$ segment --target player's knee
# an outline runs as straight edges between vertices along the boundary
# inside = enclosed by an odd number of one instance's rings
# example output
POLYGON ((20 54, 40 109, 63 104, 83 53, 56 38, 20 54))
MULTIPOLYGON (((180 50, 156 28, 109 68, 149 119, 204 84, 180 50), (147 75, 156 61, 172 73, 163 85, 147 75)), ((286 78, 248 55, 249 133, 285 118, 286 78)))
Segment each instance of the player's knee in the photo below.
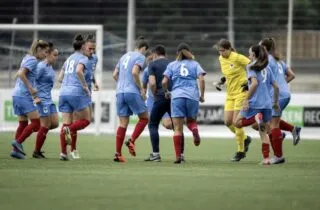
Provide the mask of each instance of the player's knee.
POLYGON ((162 124, 164 128, 171 130, 172 130, 172 126, 171 119, 169 123, 169 120, 163 120, 162 124))
POLYGON ((59 122, 51 122, 50 129, 54 129, 58 127, 59 126, 59 122))
POLYGON ((31 121, 33 122, 31 124, 34 126, 32 128, 33 132, 37 132, 40 128, 40 119, 32 119, 31 121))

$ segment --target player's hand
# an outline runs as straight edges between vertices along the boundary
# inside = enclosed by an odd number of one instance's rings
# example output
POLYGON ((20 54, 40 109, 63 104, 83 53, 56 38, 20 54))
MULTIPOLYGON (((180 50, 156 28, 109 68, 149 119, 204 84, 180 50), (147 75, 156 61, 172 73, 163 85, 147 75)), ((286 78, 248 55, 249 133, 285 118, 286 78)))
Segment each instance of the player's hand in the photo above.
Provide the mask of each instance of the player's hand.
POLYGON ((165 91, 165 97, 166 99, 170 99, 171 98, 171 94, 170 91, 165 91))
POLYGON ((278 103, 279 102, 274 102, 273 104, 273 108, 276 112, 280 111, 280 107, 278 103))
POLYGON ((199 100, 202 104, 203 102, 204 104, 205 100, 204 96, 200 96, 199 100))
POLYGON ((243 102, 243 110, 246 111, 249 109, 249 102, 246 98, 243 102))
POLYGON ((36 95, 33 99, 33 103, 36 104, 40 104, 41 102, 40 97, 39 99, 36 95))
POLYGON ((226 81, 226 78, 224 77, 222 77, 218 83, 214 83, 213 85, 215 86, 218 91, 221 91, 223 88, 226 81))
POLYGON ((84 86, 83 88, 86 93, 90 98, 91 96, 91 94, 89 89, 88 86, 84 86))
POLYGON ((141 88, 140 93, 144 101, 147 99, 146 94, 146 92, 143 88, 142 90, 141 88))
POLYGON ((94 84, 93 92, 94 91, 99 91, 99 87, 98 84, 94 84))

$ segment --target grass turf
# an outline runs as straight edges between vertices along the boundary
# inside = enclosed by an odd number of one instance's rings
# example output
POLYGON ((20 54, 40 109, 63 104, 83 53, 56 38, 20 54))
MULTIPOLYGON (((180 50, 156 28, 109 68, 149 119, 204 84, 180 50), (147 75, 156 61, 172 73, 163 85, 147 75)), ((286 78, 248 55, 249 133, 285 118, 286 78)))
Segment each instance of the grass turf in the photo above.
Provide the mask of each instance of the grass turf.
POLYGON ((235 141, 225 139, 204 139, 199 147, 194 147, 191 139, 187 139, 186 146, 186 163, 181 165, 174 165, 173 145, 171 138, 161 138, 162 163, 143 162, 150 152, 150 144, 147 138, 140 138, 137 143, 137 158, 130 157, 125 147, 123 152, 129 162, 122 164, 112 162, 115 145, 113 136, 105 136, 78 135, 78 148, 82 159, 76 161, 62 162, 58 160, 59 148, 58 135, 49 134, 44 147, 48 160, 39 160, 30 158, 32 154, 35 136, 30 137, 24 145, 29 158, 25 160, 13 160, 9 156, 12 133, 0 133, 0 210, 41 209, 70 209, 83 210, 108 209, 112 210, 133 209, 141 210, 202 209, 244 209, 248 210, 279 209, 320 210, 320 141, 302 141, 298 146, 294 147, 291 140, 286 140, 284 145, 287 163, 282 165, 262 166, 258 164, 261 160, 260 143, 256 138, 252 143, 246 159, 238 163, 229 162, 235 150, 235 141))

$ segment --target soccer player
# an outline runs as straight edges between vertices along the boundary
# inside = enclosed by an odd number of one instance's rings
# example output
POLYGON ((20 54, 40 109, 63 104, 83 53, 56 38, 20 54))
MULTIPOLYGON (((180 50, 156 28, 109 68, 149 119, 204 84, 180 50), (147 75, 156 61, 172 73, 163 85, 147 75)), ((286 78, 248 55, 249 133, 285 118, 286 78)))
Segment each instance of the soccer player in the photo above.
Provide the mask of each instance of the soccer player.
POLYGON ((76 36, 73 42, 73 46, 75 51, 65 62, 62 69, 63 73, 64 73, 59 98, 59 111, 62 112, 63 121, 63 125, 61 129, 60 136, 61 151, 60 156, 60 160, 68 160, 67 149, 67 143, 71 141, 71 154, 74 159, 78 159, 79 157, 75 149, 76 141, 77 131, 86 128, 90 123, 90 114, 91 94, 85 79, 86 72, 89 71, 89 61, 88 57, 92 57, 94 46, 92 42, 82 35, 76 35, 76 36), (73 122, 73 113, 77 111, 78 120, 73 122))
MULTIPOLYGON (((170 115, 170 106, 171 100, 166 98, 163 90, 162 85, 163 74, 167 67, 170 62, 166 57, 166 51, 164 45, 157 45, 152 51, 154 56, 154 60, 148 65, 149 85, 152 93, 153 99, 153 103, 148 126, 149 128, 150 138, 152 146, 152 151, 153 151, 150 155, 145 161, 153 161, 160 162, 161 158, 159 148, 159 125, 161 120, 166 113, 169 113, 169 118, 165 118, 171 122, 170 115)), ((171 92, 171 82, 168 87, 171 92)))
POLYGON ((54 47, 52 43, 49 43, 48 54, 45 60, 38 63, 36 71, 36 88, 38 91, 38 96, 41 102, 37 105, 40 116, 40 128, 37 134, 35 148, 33 153, 33 157, 39 159, 45 158, 41 149, 45 141, 48 131, 58 127, 59 123, 58 115, 57 111, 56 106, 52 100, 51 91, 53 87, 55 79, 55 71, 52 66, 55 62, 57 58, 58 54, 58 50, 54 47))
MULTIPOLYGON (((271 164, 277 164, 284 163, 285 159, 283 155, 282 145, 283 139, 281 131, 280 124, 282 112, 286 107, 289 103, 291 94, 286 80, 285 74, 283 67, 284 63, 280 63, 280 56, 277 54, 276 49, 275 41, 271 38, 265 38, 259 43, 267 50, 270 68, 269 68, 272 72, 279 86, 280 91, 279 100, 280 110, 277 111, 275 110, 272 111, 271 132, 270 139, 272 147, 274 151, 274 156, 271 160, 271 164)), ((282 120, 282 125, 286 125, 284 128, 288 127, 292 129, 291 131, 294 137, 294 144, 300 141, 300 133, 301 127, 294 127, 282 120)), ((291 72, 287 71, 287 74, 289 74, 289 78, 291 72)), ((273 89, 271 89, 271 95, 273 95, 273 89)))
POLYGON ((123 156, 121 151, 130 117, 133 113, 138 115, 139 119, 132 134, 130 139, 125 143, 129 150, 129 152, 132 156, 136 156, 135 146, 135 142, 142 132, 148 123, 148 114, 147 109, 145 102, 146 94, 142 87, 140 79, 140 72, 144 65, 145 61, 145 54, 149 46, 146 40, 142 36, 136 40, 135 47, 135 51, 130 51, 123 55, 118 62, 113 73, 113 77, 117 83, 116 98, 117 114, 119 118, 120 124, 117 130, 116 141, 116 152, 114 158, 114 162, 124 162, 126 161, 123 156))
POLYGON ((244 105, 242 110, 237 117, 235 125, 239 128, 250 125, 256 122, 258 125, 260 137, 262 141, 262 148, 263 160, 261 164, 265 165, 269 165, 271 162, 269 156, 269 150, 270 140, 267 134, 267 127, 271 120, 272 116, 272 108, 279 110, 278 99, 279 89, 275 79, 272 73, 269 69, 268 60, 268 55, 266 51, 262 46, 258 45, 253 45, 249 50, 250 58, 252 62, 247 68, 248 79, 249 83, 249 88, 247 96, 244 101, 244 105), (274 90, 273 98, 271 98, 270 93, 271 88, 275 89, 274 90))
POLYGON ((224 76, 224 80, 222 80, 226 82, 226 89, 227 95, 225 104, 224 109, 224 118, 225 124, 235 135, 236 140, 237 144, 237 151, 231 160, 236 162, 246 157, 246 152, 248 151, 251 140, 250 136, 247 136, 244 129, 235 127, 234 123, 242 107, 243 102, 247 96, 247 92, 243 90, 243 85, 247 83, 246 68, 250 61, 248 58, 234 51, 229 41, 225 39, 221 39, 216 45, 218 51, 220 55, 219 60, 221 66, 221 70, 224 76))
POLYGON ((40 123, 39 114, 36 106, 34 103, 34 101, 38 103, 40 100, 37 95, 37 91, 35 85, 36 70, 38 62, 46 58, 48 49, 48 43, 42 40, 35 40, 32 44, 29 52, 23 59, 21 63, 20 68, 17 74, 18 78, 16 82, 15 87, 12 94, 13 102, 14 113, 18 115, 19 125, 16 131, 15 138, 11 143, 14 149, 11 153, 11 157, 18 159, 24 159, 26 154, 24 151, 22 144, 25 140, 28 137, 34 132, 38 131, 40 127, 40 123), (28 125, 28 119, 32 122, 28 125))
POLYGON ((194 55, 191 53, 189 45, 185 43, 178 44, 176 61, 170 63, 164 73, 164 76, 162 81, 163 89, 167 98, 171 96, 171 112, 174 128, 174 134, 173 138, 176 157, 176 161, 173 163, 179 164, 184 161, 181 154, 183 135, 183 127, 185 116, 187 119, 187 126, 193 134, 195 147, 200 145, 200 138, 198 128, 196 121, 199 105, 199 101, 204 103, 205 86, 205 82, 204 78, 205 72, 202 68, 199 63, 194 60, 194 55), (171 94, 169 91, 169 81, 172 81, 172 89, 171 94), (200 96, 197 82, 197 78, 199 80, 200 92, 200 96))

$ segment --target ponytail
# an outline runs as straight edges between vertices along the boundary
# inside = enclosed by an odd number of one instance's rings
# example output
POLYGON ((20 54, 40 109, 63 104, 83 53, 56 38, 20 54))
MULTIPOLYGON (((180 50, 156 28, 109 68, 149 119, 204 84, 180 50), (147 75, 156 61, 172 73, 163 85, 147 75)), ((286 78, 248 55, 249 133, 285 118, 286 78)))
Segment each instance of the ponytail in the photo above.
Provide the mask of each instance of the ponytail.
POLYGON ((184 43, 180 43, 177 48, 177 55, 176 60, 182 60, 186 59, 193 60, 195 59, 195 56, 191 53, 190 48, 190 46, 188 44, 184 43))
POLYGON ((39 48, 43 49, 49 47, 49 44, 43 40, 34 40, 29 50, 29 54, 33 56, 36 56, 37 52, 39 48))
POLYGON ((281 58, 281 57, 278 53, 276 49, 276 46, 275 39, 271 37, 270 38, 266 38, 262 40, 260 44, 265 47, 269 54, 271 54, 278 62, 281 58))
POLYGON ((262 70, 268 65, 268 55, 265 48, 263 46, 259 45, 254 45, 251 47, 251 51, 255 54, 256 60, 256 62, 251 66, 250 67, 251 70, 261 71, 262 70))

